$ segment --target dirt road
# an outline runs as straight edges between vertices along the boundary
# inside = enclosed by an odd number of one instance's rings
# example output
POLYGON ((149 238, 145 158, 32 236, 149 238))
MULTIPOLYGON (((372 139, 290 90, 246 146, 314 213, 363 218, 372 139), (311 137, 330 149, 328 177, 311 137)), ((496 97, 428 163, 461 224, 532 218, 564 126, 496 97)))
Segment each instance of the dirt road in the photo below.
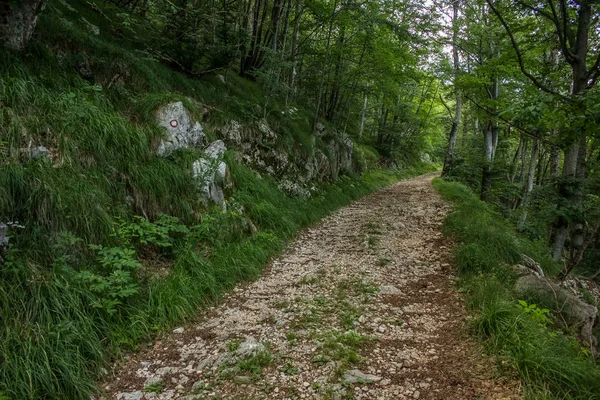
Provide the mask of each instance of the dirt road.
POLYGON ((132 400, 151 399, 456 399, 517 399, 515 383, 493 379, 493 364, 478 352, 478 345, 466 334, 464 304, 456 290, 450 257, 451 244, 441 234, 442 221, 450 210, 431 186, 432 175, 400 182, 341 209, 297 237, 257 282, 238 288, 217 306, 207 311, 198 322, 178 329, 141 352, 130 355, 116 370, 113 380, 102 385, 110 399, 132 400))

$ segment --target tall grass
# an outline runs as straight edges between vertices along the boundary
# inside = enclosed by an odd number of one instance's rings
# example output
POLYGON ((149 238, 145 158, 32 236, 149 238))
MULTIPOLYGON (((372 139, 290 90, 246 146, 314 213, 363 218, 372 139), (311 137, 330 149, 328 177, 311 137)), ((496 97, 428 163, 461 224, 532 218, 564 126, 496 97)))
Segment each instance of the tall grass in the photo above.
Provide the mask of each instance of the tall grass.
POLYGON ((446 234, 453 236, 457 241, 454 256, 463 289, 468 293, 467 306, 474 315, 472 326, 474 333, 485 342, 491 353, 497 356, 499 366, 508 373, 516 373, 524 384, 526 398, 537 399, 600 399, 600 366, 590 358, 575 339, 551 328, 537 320, 516 306, 518 298, 513 291, 514 277, 507 266, 520 262, 520 254, 524 253, 539 261, 546 272, 550 274, 558 272, 558 267, 549 257, 545 244, 537 243, 518 235, 509 222, 487 204, 479 200, 471 190, 462 184, 435 179, 434 185, 441 195, 454 204, 454 212, 447 217, 444 228, 446 234))

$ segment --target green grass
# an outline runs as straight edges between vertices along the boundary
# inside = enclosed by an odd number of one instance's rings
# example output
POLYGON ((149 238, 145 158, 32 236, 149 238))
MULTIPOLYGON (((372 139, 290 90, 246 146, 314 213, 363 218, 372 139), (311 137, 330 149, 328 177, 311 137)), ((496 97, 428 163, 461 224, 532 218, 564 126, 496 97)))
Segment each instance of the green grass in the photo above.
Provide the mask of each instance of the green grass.
POLYGON ((435 179, 434 185, 441 195, 453 204, 455 210, 446 219, 444 228, 446 234, 454 237, 457 241, 454 257, 459 273, 461 289, 468 293, 466 306, 473 313, 472 330, 485 343, 490 352, 497 356, 499 368, 507 374, 517 374, 524 386, 524 397, 531 399, 600 399, 600 368, 575 339, 551 328, 517 306, 517 298, 513 291, 514 277, 507 266, 520 262, 520 254, 525 254, 540 262, 546 273, 551 275, 558 272, 557 266, 552 262, 543 243, 534 242, 517 234, 509 222, 487 204, 478 200, 474 193, 462 184, 435 179))

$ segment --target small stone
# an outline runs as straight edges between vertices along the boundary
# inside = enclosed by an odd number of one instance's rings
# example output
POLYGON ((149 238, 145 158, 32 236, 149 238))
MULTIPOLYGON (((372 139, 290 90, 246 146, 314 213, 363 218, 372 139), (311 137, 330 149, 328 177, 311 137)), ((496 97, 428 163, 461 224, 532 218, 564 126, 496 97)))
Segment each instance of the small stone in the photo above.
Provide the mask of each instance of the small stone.
POLYGON ((125 393, 121 393, 117 394, 117 400, 141 400, 145 394, 141 391, 137 391, 135 392, 125 393))
POLYGON ((392 295, 401 293, 399 289, 394 286, 389 285, 385 285, 380 287, 379 293, 385 295, 392 295))
POLYGON ((182 327, 181 327, 174 329, 172 332, 175 334, 180 334, 184 333, 184 328, 182 327))
POLYGON ((241 375, 239 376, 235 376, 233 379, 235 383, 242 384, 247 384, 251 383, 251 381, 250 377, 241 375))
POLYGON ((353 384, 354 383, 371 383, 380 381, 382 378, 378 376, 364 373, 358 370, 350 370, 344 374, 342 379, 347 383, 353 384))
POLYGON ((162 378, 158 376, 153 376, 151 377, 150 377, 145 381, 143 386, 146 387, 148 387, 160 384, 161 382, 162 384, 162 378))

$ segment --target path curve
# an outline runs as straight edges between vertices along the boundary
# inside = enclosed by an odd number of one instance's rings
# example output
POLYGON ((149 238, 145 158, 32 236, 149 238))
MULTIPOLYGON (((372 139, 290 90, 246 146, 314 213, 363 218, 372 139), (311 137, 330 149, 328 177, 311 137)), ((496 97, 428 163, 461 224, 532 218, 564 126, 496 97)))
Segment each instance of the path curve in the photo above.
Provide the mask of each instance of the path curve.
POLYGON ((492 364, 476 351, 478 347, 466 334, 464 304, 455 287, 453 269, 449 257, 451 244, 441 234, 442 221, 450 210, 432 188, 430 174, 394 184, 335 212, 297 237, 258 281, 238 288, 195 323, 154 342, 149 348, 130 355, 115 371, 115 378, 103 385, 107 398, 125 400, 158 399, 390 399, 517 399, 515 383, 493 380, 492 364))

